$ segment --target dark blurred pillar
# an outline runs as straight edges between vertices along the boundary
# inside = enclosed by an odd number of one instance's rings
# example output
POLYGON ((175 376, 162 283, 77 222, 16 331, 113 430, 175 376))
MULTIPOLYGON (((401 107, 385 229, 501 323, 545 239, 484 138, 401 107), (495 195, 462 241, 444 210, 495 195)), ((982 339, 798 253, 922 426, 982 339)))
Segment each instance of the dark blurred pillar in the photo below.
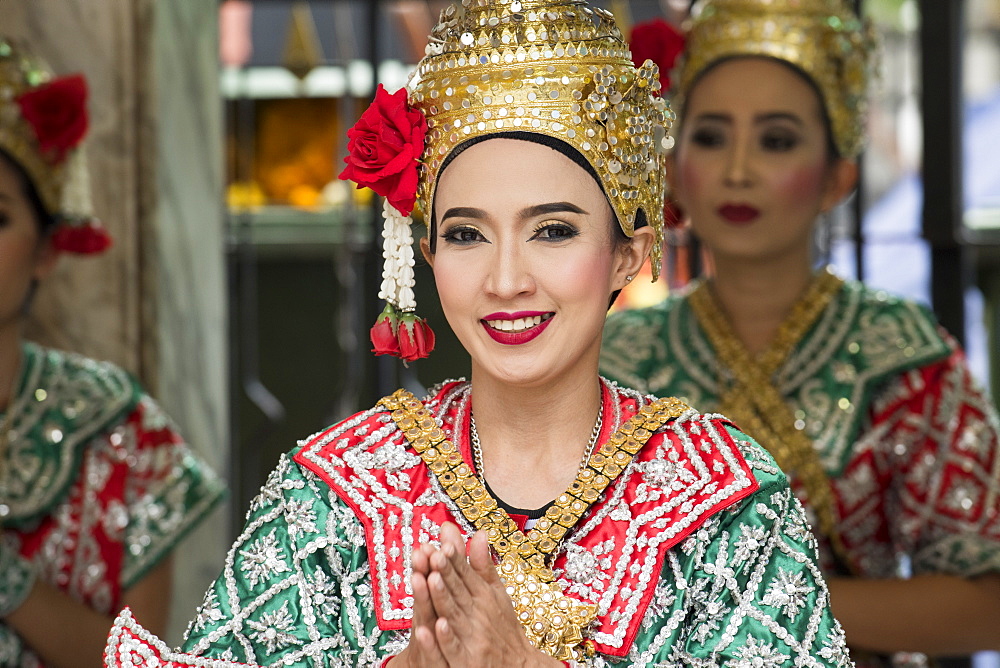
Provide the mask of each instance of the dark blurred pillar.
POLYGON ((931 260, 931 295, 933 309, 941 322, 962 344, 965 339, 963 295, 968 276, 960 232, 963 214, 962 132, 962 40, 965 0, 920 0, 921 21, 920 34, 922 83, 921 102, 924 129, 922 171, 924 199, 922 221, 922 234, 930 246, 931 260))
MULTIPOLYGON (((961 239, 961 229, 964 212, 962 131, 963 117, 962 78, 962 41, 965 0, 920 0, 921 22, 920 30, 922 83, 921 102, 923 121, 923 149, 922 172, 924 198, 922 220, 922 232, 931 249, 931 295, 933 308, 940 321, 962 344, 965 340, 964 293, 969 272, 961 239)), ((941 668, 964 668, 972 665, 971 659, 964 658, 941 658, 936 663, 941 668)))

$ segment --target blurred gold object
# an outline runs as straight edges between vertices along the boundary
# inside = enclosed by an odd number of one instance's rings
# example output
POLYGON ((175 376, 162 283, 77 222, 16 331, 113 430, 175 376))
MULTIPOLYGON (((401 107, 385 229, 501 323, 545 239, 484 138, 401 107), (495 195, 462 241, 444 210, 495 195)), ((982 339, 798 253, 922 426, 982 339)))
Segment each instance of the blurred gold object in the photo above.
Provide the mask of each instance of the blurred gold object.
POLYGON ((619 29, 626 38, 631 35, 634 22, 632 16, 630 4, 628 0, 610 0, 609 5, 611 11, 614 15, 619 29))
POLYGON ((299 1, 294 3, 291 10, 292 16, 289 26, 287 40, 284 52, 284 66, 302 81, 309 73, 323 62, 323 53, 310 7, 308 2, 299 1))
POLYGON ((693 9, 693 17, 688 32, 684 58, 680 67, 679 91, 684 96, 701 74, 712 65, 729 58, 751 56, 769 57, 790 64, 803 72, 819 89, 838 150, 843 157, 854 158, 863 148, 867 88, 875 46, 874 30, 869 23, 861 21, 846 0, 700 0, 693 9))
POLYGON ((253 210, 263 206, 268 202, 266 196, 260 187, 256 182, 235 182, 228 186, 226 197, 229 209, 236 211, 240 211, 253 210))
POLYGON ((626 235, 632 237, 637 213, 641 209, 656 235, 652 264, 656 279, 661 259, 664 194, 664 153, 673 145, 668 133, 674 116, 661 96, 657 65, 648 61, 638 70, 632 63, 629 48, 611 13, 580 0, 464 0, 446 9, 430 37, 426 53, 410 85, 410 104, 425 115, 429 129, 422 159, 419 198, 424 211, 430 211, 439 170, 454 148, 467 140, 507 132, 537 133, 561 140, 580 152, 594 169, 626 235))

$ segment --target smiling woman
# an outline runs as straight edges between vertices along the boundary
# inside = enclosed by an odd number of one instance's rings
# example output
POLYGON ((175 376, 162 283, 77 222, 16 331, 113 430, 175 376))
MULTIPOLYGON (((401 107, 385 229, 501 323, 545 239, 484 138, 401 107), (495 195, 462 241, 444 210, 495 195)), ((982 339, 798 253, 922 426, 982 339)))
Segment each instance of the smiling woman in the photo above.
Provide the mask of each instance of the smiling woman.
MULTIPOLYGON (((510 139, 499 135, 462 151, 439 176, 435 205, 437 249, 432 255, 426 238, 421 244, 433 269, 445 317, 472 359, 473 379, 500 378, 548 393, 562 383, 565 387, 592 386, 610 294, 627 284, 625 277, 637 273, 655 237, 650 226, 636 231, 631 241, 617 252, 611 240, 615 217, 598 181, 560 151, 530 140, 510 139)), ((476 397, 487 389, 476 383, 476 397)), ((596 393, 589 402, 596 412, 596 393)), ((564 486, 550 491, 553 499, 564 486)), ((487 396, 483 404, 497 404, 487 396)), ((572 461, 580 454, 568 452, 572 461)))
POLYGON ((783 475, 763 449, 719 415, 702 415, 675 399, 644 395, 599 378, 598 359, 608 303, 662 245, 664 156, 670 119, 652 62, 636 69, 611 15, 577 0, 467 0, 445 12, 410 86, 392 96, 380 90, 348 159, 350 176, 386 196, 386 266, 381 293, 390 305, 377 327, 379 340, 395 316, 400 351, 409 336, 402 323, 414 316, 408 214, 418 200, 431 227, 422 244, 448 322, 472 359, 471 381, 446 381, 421 401, 403 389, 304 442, 285 458, 251 508, 247 524, 192 626, 183 652, 169 652, 126 614, 119 619, 107 656, 111 665, 228 661, 268 665, 513 666, 578 665, 849 665, 842 634, 829 609, 827 588, 819 575, 813 539, 783 475))

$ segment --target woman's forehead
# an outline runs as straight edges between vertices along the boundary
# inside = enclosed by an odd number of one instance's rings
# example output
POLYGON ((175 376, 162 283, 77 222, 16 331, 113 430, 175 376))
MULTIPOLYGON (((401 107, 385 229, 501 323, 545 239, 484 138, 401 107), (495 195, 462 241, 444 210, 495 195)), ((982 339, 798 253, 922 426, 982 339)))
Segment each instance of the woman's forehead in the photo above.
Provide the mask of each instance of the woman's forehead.
POLYGON ((545 145, 514 139, 496 138, 471 146, 456 157, 441 174, 436 195, 436 205, 439 210, 443 201, 451 207, 456 200, 483 199, 490 201, 520 203, 530 200, 563 201, 604 199, 604 195, 596 181, 579 165, 558 151, 545 145))
POLYGON ((685 106, 684 113, 688 120, 697 114, 721 112, 744 115, 776 110, 797 111, 804 114, 822 109, 822 102, 816 90, 804 76, 789 65, 771 58, 753 57, 740 57, 725 60, 707 69, 690 90, 685 106))

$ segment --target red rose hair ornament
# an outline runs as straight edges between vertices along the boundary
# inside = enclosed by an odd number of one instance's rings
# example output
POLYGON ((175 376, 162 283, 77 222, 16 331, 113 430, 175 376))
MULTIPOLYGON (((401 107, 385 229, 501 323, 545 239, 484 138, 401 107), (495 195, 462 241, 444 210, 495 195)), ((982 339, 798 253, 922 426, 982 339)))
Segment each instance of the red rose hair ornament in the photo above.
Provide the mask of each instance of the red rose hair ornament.
POLYGON ((433 349, 435 342, 435 335, 425 320, 416 316, 412 313, 404 313, 400 319, 398 328, 399 356, 405 361, 411 361, 427 357, 433 349))
POLYGON ((409 107, 405 87, 392 95, 379 83, 373 103, 348 132, 348 154, 345 160, 347 167, 340 175, 340 179, 354 181, 359 189, 366 187, 385 198, 402 216, 410 216, 415 205, 418 182, 419 159, 423 151, 427 128, 427 123, 422 113, 409 107))
POLYGON ((359 189, 367 187, 385 199, 383 207, 383 278, 378 297, 388 302, 370 332, 375 355, 394 355, 408 362, 427 357, 433 348, 435 337, 426 321, 415 314, 413 241, 410 216, 416 203, 419 175, 420 158, 425 148, 427 125, 424 114, 409 107, 406 87, 391 95, 380 83, 373 102, 348 133, 348 154, 345 160, 347 166, 340 175, 340 179, 354 181, 359 189))
POLYGON ((387 304, 377 319, 375 324, 370 331, 370 336, 373 346, 372 352, 376 355, 385 355, 400 356, 400 347, 398 337, 398 319, 394 308, 391 304, 387 304))
POLYGON ((86 80, 80 73, 55 79, 47 66, 20 45, 0 36, 0 148, 23 169, 39 194, 43 207, 58 222, 52 236, 53 245, 58 250, 78 254, 94 254, 102 252, 111 245, 111 237, 93 215, 89 179, 82 143, 90 125, 87 110, 88 88, 86 80))
POLYGON ((55 250, 81 255, 92 255, 102 253, 110 247, 113 242, 112 238, 105 228, 96 219, 75 224, 62 224, 57 227, 52 236, 51 241, 55 250))
POLYGON ((670 74, 678 58, 684 50, 685 40, 683 33, 670 23, 661 18, 657 18, 637 24, 633 27, 629 43, 632 59, 636 67, 641 67, 648 59, 659 67, 659 77, 662 91, 669 91, 671 84, 670 74))
POLYGON ((88 118, 86 106, 88 91, 86 81, 82 75, 73 75, 55 79, 24 92, 16 98, 23 118, 33 129, 39 148, 56 165, 64 161, 69 151, 77 147, 83 139, 88 129, 88 118))

